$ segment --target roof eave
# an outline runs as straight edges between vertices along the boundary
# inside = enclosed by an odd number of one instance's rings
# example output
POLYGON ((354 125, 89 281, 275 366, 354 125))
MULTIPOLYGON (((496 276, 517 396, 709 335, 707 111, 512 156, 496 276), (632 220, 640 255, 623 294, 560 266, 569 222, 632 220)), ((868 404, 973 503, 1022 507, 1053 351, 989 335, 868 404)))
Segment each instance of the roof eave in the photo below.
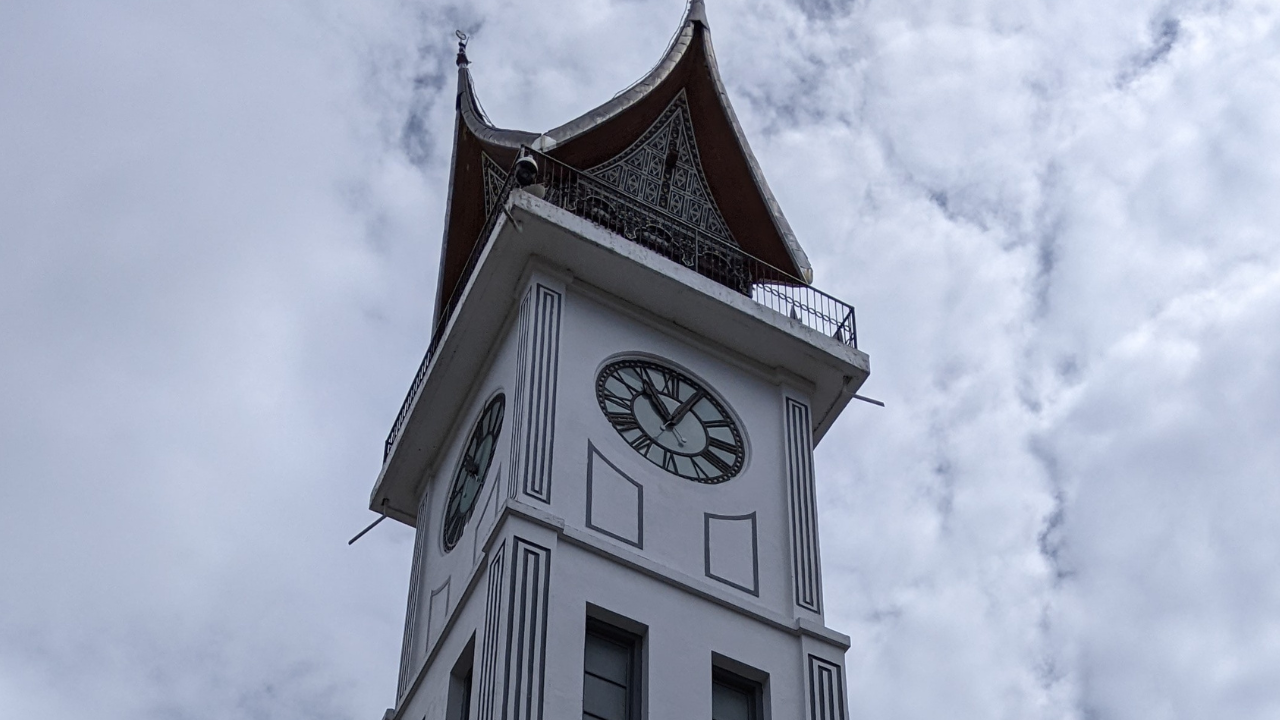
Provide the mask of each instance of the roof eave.
POLYGON ((619 115, 642 100, 668 77, 683 57, 693 41, 696 29, 699 24, 706 28, 705 11, 701 0, 694 0, 687 11, 680 30, 673 39, 662 59, 648 74, 604 104, 567 123, 559 126, 545 133, 542 150, 547 151, 559 144, 581 135, 619 115))
MULTIPOLYGON (((769 209, 775 228, 785 244, 788 253, 800 273, 801 279, 810 284, 813 279, 813 270, 806 253, 802 249, 780 206, 770 188, 747 139, 730 101, 720 75, 709 32, 704 38, 705 58, 717 96, 749 166, 753 181, 769 209)), ((700 6, 700 0, 693 3, 700 6)))
POLYGON ((507 149, 517 150, 523 145, 529 145, 537 138, 538 134, 523 131, 497 128, 488 121, 479 105, 468 64, 460 64, 458 82, 458 111, 467 129, 483 143, 507 149))
POLYGON ((479 104, 464 53, 459 57, 458 112, 466 129, 484 144, 496 150, 518 151, 521 146, 528 145, 545 152, 576 138, 617 117, 641 102, 671 75, 693 44, 699 29, 703 30, 704 58, 716 96, 747 164, 751 179, 766 207, 775 230, 801 279, 807 283, 812 283, 813 271, 809 259, 799 243, 777 200, 768 184, 732 106, 720 75, 709 33, 709 25, 703 0, 691 0, 679 31, 658 64, 640 80, 607 102, 575 119, 542 134, 497 128, 489 122, 479 104))
MULTIPOLYGON (((626 90, 604 104, 571 121, 545 133, 539 144, 539 150, 548 151, 558 145, 581 135, 619 115, 642 100, 670 75, 692 44, 699 25, 705 31, 710 28, 703 0, 691 0, 679 31, 661 61, 646 75, 626 90)), ((704 33, 705 60, 718 99, 748 164, 752 180, 769 210, 769 214, 790 258, 805 283, 812 283, 813 271, 809 259, 799 243, 777 200, 768 184, 732 106, 720 75, 709 32, 704 33)))

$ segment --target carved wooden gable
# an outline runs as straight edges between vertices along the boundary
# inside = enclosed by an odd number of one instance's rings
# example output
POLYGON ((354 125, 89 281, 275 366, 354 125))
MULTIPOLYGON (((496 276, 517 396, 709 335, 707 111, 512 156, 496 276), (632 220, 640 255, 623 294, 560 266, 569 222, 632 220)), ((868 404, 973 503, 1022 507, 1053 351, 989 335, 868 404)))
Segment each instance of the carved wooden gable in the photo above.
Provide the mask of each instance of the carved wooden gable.
POLYGON ((481 153, 483 171, 484 213, 486 218, 492 213, 496 206, 507 179, 507 172, 500 167, 487 153, 481 153))
POLYGON ((641 137, 619 155, 589 170, 590 174, 630 196, 666 211, 683 221, 723 241, 736 245, 708 187, 698 152, 686 97, 683 89, 641 137))

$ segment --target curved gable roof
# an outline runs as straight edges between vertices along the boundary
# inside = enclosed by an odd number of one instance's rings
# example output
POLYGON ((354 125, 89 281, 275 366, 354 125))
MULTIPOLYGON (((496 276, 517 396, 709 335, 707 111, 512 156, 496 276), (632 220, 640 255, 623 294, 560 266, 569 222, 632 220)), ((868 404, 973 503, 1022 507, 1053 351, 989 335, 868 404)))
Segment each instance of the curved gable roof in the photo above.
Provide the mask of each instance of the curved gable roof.
POLYGON ((531 145, 564 163, 584 170, 604 165, 629 149, 662 115, 683 91, 706 184, 733 238, 747 252, 807 282, 811 280, 812 270, 758 165, 733 110, 718 71, 702 0, 692 0, 678 32, 661 61, 642 79, 616 97, 581 116, 543 134, 495 128, 479 107, 465 55, 460 52, 454 152, 436 303, 437 317, 456 286, 485 222, 484 181, 485 155, 504 169, 512 165, 522 145, 531 145))

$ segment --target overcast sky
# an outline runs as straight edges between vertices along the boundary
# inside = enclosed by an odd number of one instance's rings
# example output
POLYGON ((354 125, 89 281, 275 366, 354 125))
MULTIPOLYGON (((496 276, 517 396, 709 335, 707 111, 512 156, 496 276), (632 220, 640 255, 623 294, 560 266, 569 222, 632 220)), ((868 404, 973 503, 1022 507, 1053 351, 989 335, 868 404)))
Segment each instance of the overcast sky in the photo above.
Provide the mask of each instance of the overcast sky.
MULTIPOLYGON (((889 406, 852 405, 817 450, 828 624, 852 636, 847 678, 854 720, 1143 720, 1280 718, 1280 10, 1273 1, 709 0, 708 12, 723 77, 748 137, 824 289, 853 303, 874 373, 863 391, 889 406)), ((503 2, 234 0, 213 2, 6 0, 0 10, 0 718, 127 720, 143 718, 377 718, 393 702, 412 541, 411 529, 387 522, 350 549, 345 541, 372 518, 366 507, 385 436, 428 340, 453 122, 453 29, 468 29, 480 98, 497 125, 545 131, 612 97, 658 60, 684 9, 681 0, 503 2)))

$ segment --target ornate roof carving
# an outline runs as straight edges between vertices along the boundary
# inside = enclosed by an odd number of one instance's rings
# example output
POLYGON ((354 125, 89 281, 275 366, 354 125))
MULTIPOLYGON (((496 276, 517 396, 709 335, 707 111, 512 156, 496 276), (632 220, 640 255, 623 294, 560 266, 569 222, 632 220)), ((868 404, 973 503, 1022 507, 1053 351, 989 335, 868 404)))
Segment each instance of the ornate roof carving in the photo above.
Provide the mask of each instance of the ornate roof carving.
POLYGON ((736 244, 707 185, 697 147, 685 94, 682 90, 649 129, 627 149, 607 162, 587 170, 594 176, 629 195, 667 211, 678 218, 730 244, 736 244))
POLYGON ((492 205, 495 191, 522 145, 530 145, 573 167, 581 168, 623 192, 660 208, 809 282, 811 267, 765 180, 745 138, 719 76, 702 0, 692 0, 677 34, 660 62, 642 79, 606 103, 565 124, 541 134, 496 128, 480 110, 464 50, 460 52, 454 155, 436 306, 438 314, 457 284, 492 205))

